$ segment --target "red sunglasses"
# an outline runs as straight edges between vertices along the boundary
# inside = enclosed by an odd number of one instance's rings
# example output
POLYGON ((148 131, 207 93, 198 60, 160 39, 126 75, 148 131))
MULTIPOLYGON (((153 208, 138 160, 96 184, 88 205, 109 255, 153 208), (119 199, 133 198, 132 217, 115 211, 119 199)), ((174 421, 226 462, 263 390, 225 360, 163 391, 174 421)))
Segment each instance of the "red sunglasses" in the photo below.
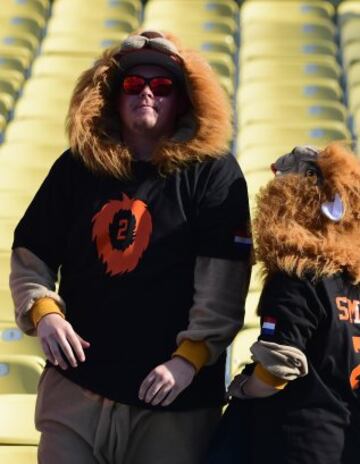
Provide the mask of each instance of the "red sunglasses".
POLYGON ((146 78, 141 76, 135 75, 128 75, 123 78, 122 83, 122 91, 127 95, 139 95, 147 84, 155 96, 166 96, 170 95, 173 90, 174 86, 174 80, 168 77, 158 77, 146 78))

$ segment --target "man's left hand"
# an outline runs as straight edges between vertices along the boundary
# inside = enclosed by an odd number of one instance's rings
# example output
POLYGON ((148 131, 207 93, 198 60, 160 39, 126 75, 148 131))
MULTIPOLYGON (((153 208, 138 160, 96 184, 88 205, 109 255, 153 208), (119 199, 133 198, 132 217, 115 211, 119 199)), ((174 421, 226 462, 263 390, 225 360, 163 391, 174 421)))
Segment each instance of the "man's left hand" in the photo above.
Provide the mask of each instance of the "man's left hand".
POLYGON ((139 398, 147 403, 149 403, 154 406, 158 405, 167 406, 172 403, 181 392, 191 384, 195 375, 196 371, 192 364, 181 357, 176 356, 165 363, 158 366, 149 373, 142 383, 139 390, 139 398))

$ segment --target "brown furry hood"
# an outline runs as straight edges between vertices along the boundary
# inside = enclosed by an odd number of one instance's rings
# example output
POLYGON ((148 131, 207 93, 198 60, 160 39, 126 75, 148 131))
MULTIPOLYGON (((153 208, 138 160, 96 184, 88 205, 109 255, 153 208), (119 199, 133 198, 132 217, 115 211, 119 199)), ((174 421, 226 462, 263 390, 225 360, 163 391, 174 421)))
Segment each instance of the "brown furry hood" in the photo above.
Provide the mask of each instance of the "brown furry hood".
POLYGON ((345 270, 356 284, 360 281, 360 161, 339 144, 332 144, 320 152, 317 163, 323 176, 323 183, 318 186, 314 178, 293 174, 277 177, 261 190, 257 198, 257 206, 254 223, 254 232, 257 258, 262 264, 265 277, 278 270, 300 277, 310 274, 316 278, 328 276, 345 270), (337 192, 345 205, 345 214, 339 222, 331 222, 321 211, 321 204, 333 200, 337 192))
MULTIPOLYGON (((87 167, 94 172, 124 178, 131 176, 131 155, 128 149, 122 142, 119 129, 120 121, 114 105, 114 93, 119 77, 119 66, 116 58, 119 48, 107 50, 92 68, 82 74, 73 93, 67 119, 67 128, 72 153, 81 158, 87 167)), ((183 60, 188 95, 191 103, 188 113, 179 119, 177 130, 172 139, 160 140, 152 160, 164 175, 193 162, 221 156, 228 151, 228 145, 231 135, 231 109, 229 101, 220 85, 217 77, 207 63, 197 52, 182 48, 177 38, 170 34, 164 33, 165 37, 175 43, 183 60)))

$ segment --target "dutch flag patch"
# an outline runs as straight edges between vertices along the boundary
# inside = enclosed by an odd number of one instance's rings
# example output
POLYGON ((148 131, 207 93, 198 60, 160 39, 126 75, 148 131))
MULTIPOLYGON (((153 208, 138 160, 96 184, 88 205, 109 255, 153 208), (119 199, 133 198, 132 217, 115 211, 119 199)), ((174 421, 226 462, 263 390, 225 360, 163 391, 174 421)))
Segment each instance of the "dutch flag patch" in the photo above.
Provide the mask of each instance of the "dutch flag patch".
POLYGON ((276 326, 276 320, 274 317, 266 316, 268 317, 264 317, 261 329, 261 333, 264 335, 274 335, 276 326))

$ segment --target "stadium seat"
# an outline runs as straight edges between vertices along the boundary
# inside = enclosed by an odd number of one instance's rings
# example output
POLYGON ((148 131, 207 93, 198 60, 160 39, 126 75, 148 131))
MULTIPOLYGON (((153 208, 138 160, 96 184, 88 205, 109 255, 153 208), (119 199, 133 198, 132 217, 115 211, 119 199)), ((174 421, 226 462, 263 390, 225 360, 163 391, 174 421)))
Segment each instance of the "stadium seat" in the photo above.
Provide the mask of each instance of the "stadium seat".
POLYGON ((347 119, 347 111, 342 103, 335 101, 320 101, 316 104, 309 104, 305 101, 290 102, 282 101, 278 103, 274 100, 270 101, 259 101, 256 105, 246 105, 239 115, 239 126, 242 127, 248 124, 259 123, 259 122, 278 123, 282 121, 287 122, 311 122, 316 123, 316 121, 320 122, 324 120, 333 121, 339 121, 345 123, 347 119))
MULTIPOLYGON (((18 217, 12 218, 4 218, 0 215, 0 228, 1 232, 0 237, 0 251, 10 251, 13 239, 13 234, 17 221, 21 218, 20 214, 18 217)), ((1 209, 1 204, 0 207, 1 209)))
POLYGON ((234 55, 236 49, 236 45, 234 37, 232 34, 222 34, 205 32, 205 33, 190 32, 185 34, 181 37, 183 45, 190 48, 198 49, 200 51, 204 51, 228 53, 230 55, 234 55))
POLYGON ((342 90, 339 83, 332 79, 321 78, 305 79, 293 80, 281 83, 267 82, 263 83, 257 82, 250 82, 245 85, 242 85, 238 94, 238 102, 239 108, 246 104, 254 104, 255 101, 267 99, 269 101, 275 100, 279 102, 285 101, 288 102, 296 100, 311 101, 315 100, 334 101, 340 101, 342 98, 342 90))
POLYGON ((230 353, 231 371, 231 375, 234 376, 239 373, 246 364, 251 362, 251 356, 250 347, 257 339, 259 335, 259 329, 257 328, 242 329, 235 338, 231 346, 230 353))
POLYGON ((57 0, 53 6, 52 12, 54 16, 65 15, 88 16, 97 15, 98 11, 106 12, 109 16, 113 13, 121 13, 139 18, 142 7, 141 0, 87 0, 86 3, 82 0, 57 0))
POLYGON ((228 17, 233 18, 238 11, 238 7, 235 2, 206 1, 172 0, 171 2, 162 0, 150 0, 146 3, 145 10, 145 21, 155 18, 168 18, 169 16, 182 17, 189 14, 204 18, 205 19, 210 19, 216 17, 228 17))
POLYGON ((13 325, 15 322, 14 307, 12 299, 9 288, 0 288, 0 322, 12 323, 13 325))
POLYGON ((305 23, 294 18, 286 16, 281 17, 280 14, 277 19, 273 21, 267 21, 264 19, 260 19, 256 21, 241 22, 242 38, 243 42, 249 42, 253 40, 257 40, 261 37, 263 39, 285 39, 285 41, 297 39, 320 39, 333 41, 335 38, 335 27, 331 21, 321 18, 313 18, 305 23))
POLYGON ((348 97, 349 107, 351 113, 354 114, 360 106, 360 84, 357 84, 349 89, 348 97))
POLYGON ((343 123, 335 121, 319 121, 319 123, 302 123, 290 124, 282 123, 277 125, 263 123, 247 125, 239 132, 238 146, 241 151, 249 147, 278 145, 280 140, 283 145, 288 144, 289 150, 294 146, 300 144, 308 144, 312 145, 323 146, 333 141, 351 141, 351 135, 347 128, 343 123))
POLYGON ((355 62, 347 71, 346 77, 347 79, 347 83, 348 87, 352 88, 354 86, 359 84, 360 82, 360 62, 355 62))
POLYGON ((344 47, 350 44, 354 41, 358 41, 360 38, 360 17, 357 18, 351 19, 350 19, 344 24, 342 25, 341 30, 341 43, 342 47, 344 47))
POLYGON ((0 462, 3 464, 37 464, 37 446, 32 446, 10 445, 8 446, 0 445, 0 462))
POLYGON ((169 30, 177 34, 183 34, 188 30, 190 30, 197 33, 202 32, 220 33, 233 35, 237 33, 237 24, 234 18, 222 17, 217 17, 213 19, 204 19, 191 15, 179 17, 169 16, 163 18, 153 17, 144 22, 142 26, 145 29, 152 29, 169 30))
MULTIPOLYGON (((30 167, 48 169, 50 165, 60 156, 63 151, 63 146, 54 144, 49 141, 44 140, 42 144, 12 143, 4 143, 0 148, 0 166, 7 166, 16 165, 19 167, 30 167)), ((2 199, 10 192, 2 191, 0 185, 0 217, 6 215, 2 217, 15 217, 13 212, 11 216, 11 209, 16 212, 21 211, 29 202, 29 197, 23 193, 12 192, 10 193, 11 197, 6 201, 6 205, 3 206, 2 199)))
MULTIPOLYGON (((31 395, 37 393, 37 385, 45 364, 44 360, 35 356, 27 355, 8 355, 0 353, 0 411, 3 406, 2 399, 4 395, 11 394, 22 394, 31 395)), ((0 422, 0 444, 4 444, 2 434, 3 430, 3 419, 0 422)))
MULTIPOLYGON (((34 195, 47 174, 47 168, 43 168, 26 166, 25 167, 12 165, 8 166, 3 166, 0 159, 0 186, 1 190, 6 190, 16 192, 21 192, 30 195, 34 195)), ((0 265, 1 266, 5 259, 0 252, 0 265)), ((1 274, 2 268, 0 267, 0 283, 3 277, 1 274)))
MULTIPOLYGON (((29 355, 34 356, 38 359, 44 357, 38 338, 26 335, 13 323, 2 321, 0 323, 0 355, 29 355)), ((43 366, 45 362, 39 362, 43 366)))
POLYGON ((126 16, 120 13, 109 16, 102 14, 101 10, 97 9, 98 14, 96 18, 90 18, 87 20, 83 20, 79 17, 61 15, 52 17, 48 25, 48 31, 50 34, 69 33, 67 34, 76 33, 88 33, 93 30, 102 31, 117 31, 127 33, 129 33, 136 29, 139 25, 138 20, 132 16, 126 16))
POLYGON ((38 23, 35 19, 29 18, 25 16, 19 16, 11 18, 2 16, 0 12, 1 33, 2 37, 4 34, 8 35, 12 33, 25 33, 29 35, 33 35, 36 39, 41 40, 43 36, 44 30, 38 23))
POLYGON ((52 140, 55 145, 62 145, 65 149, 68 144, 62 120, 58 123, 50 121, 46 119, 18 119, 20 120, 15 120, 9 123, 5 135, 5 140, 7 143, 14 142, 27 142, 39 144, 44 143, 44 133, 49 140, 52 140))
POLYGON ((295 18, 304 21, 308 21, 314 18, 320 18, 331 19, 335 13, 334 7, 327 2, 311 0, 298 2, 282 0, 273 1, 269 0, 261 1, 256 1, 244 2, 241 11, 241 18, 242 22, 249 22, 258 20, 262 18, 268 20, 278 20, 280 11, 284 12, 285 19, 295 18))
POLYGON ((92 66, 95 61, 89 57, 69 56, 65 54, 59 55, 51 55, 41 54, 35 61, 32 67, 32 77, 46 76, 67 77, 79 76, 84 71, 92 66))
POLYGON ((44 1, 40 0, 1 0, 1 4, 3 8, 3 12, 7 14, 11 13, 11 14, 15 13, 19 14, 35 13, 43 17, 47 16, 49 12, 49 1, 47 0, 44 1))
POLYGON ((246 302, 245 313, 244 328, 258 328, 259 326, 259 317, 256 312, 260 295, 260 292, 249 292, 247 296, 246 302))
POLYGON ((68 33, 54 34, 49 33, 45 39, 42 46, 42 50, 45 56, 59 54, 62 56, 67 55, 80 56, 83 58, 94 58, 101 54, 106 48, 116 46, 128 35, 122 31, 109 30, 101 32, 97 30, 96 33, 92 33, 90 37, 86 32, 77 32, 70 35, 68 33))
POLYGON ((248 43, 244 43, 240 49, 242 61, 257 58, 278 58, 299 57, 307 58, 309 61, 315 55, 320 55, 335 56, 337 52, 336 44, 332 41, 319 39, 297 39, 299 40, 293 39, 285 42, 279 39, 269 40, 263 40, 261 37, 248 43))
MULTIPOLYGON (((334 57, 327 62, 321 59, 303 58, 283 58, 279 59, 270 56, 247 61, 243 63, 240 69, 240 78, 242 82, 257 80, 268 80, 285 81, 310 78, 326 78, 338 80, 340 76, 341 72, 340 68, 334 57)), ((328 58, 330 55, 321 55, 328 58)))
MULTIPOLYGON (((36 431, 34 423, 34 418, 36 398, 36 394, 4 394, 0 396, 0 417, 2 418, 0 422, 0 445, 24 445, 37 446, 39 442, 40 433, 36 431), (18 420, 20 416, 22 420, 18 420)), ((24 464, 23 461, 19 461, 15 464, 24 464)))
POLYGON ((360 61, 360 37, 359 40, 348 44, 344 47, 343 48, 342 52, 343 56, 343 63, 346 69, 349 70, 351 66, 360 61))

